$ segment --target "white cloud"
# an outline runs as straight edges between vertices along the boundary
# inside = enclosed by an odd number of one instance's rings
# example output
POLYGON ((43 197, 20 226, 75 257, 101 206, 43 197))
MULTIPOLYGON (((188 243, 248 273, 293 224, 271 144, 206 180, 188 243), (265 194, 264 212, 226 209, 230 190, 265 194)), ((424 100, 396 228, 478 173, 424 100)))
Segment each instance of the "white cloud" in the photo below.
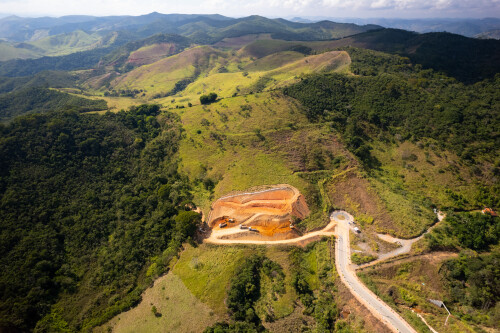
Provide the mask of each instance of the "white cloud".
POLYGON ((113 15, 139 15, 155 11, 166 13, 219 13, 231 16, 245 16, 255 14, 270 16, 306 15, 313 16, 326 16, 330 15, 358 17, 371 17, 383 15, 387 17, 438 16, 451 16, 500 17, 500 0, 256 0, 252 1, 242 0, 115 0, 0 0, 0 13, 14 13, 20 15, 48 15, 57 16, 71 14, 113 15))
POLYGON ((500 0, 356 0, 322 0, 322 4, 326 7, 343 9, 347 8, 368 9, 391 9, 404 10, 427 9, 437 9, 439 10, 457 8, 485 8, 496 8, 497 10, 496 15, 500 14, 500 0))

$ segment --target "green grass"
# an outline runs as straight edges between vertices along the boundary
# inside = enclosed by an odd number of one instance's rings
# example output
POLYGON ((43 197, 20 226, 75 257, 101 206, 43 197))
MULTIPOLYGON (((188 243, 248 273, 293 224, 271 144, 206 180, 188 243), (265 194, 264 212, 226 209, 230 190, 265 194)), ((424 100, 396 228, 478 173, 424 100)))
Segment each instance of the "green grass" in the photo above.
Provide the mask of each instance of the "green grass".
POLYGON ((202 332, 204 328, 213 324, 220 319, 208 306, 198 300, 186 287, 180 278, 172 273, 170 273, 156 280, 154 286, 146 291, 143 295, 141 303, 132 309, 118 315, 107 323, 95 329, 94 332, 106 332, 111 328, 113 332, 119 333, 146 332, 202 332), (155 316, 152 310, 153 305, 161 315, 155 316))
POLYGON ((306 125, 307 121, 304 116, 299 113, 292 101, 286 99, 279 95, 268 93, 264 93, 257 95, 251 95, 226 99, 219 102, 205 107, 197 106, 176 111, 180 116, 186 132, 186 138, 181 142, 180 153, 183 169, 193 179, 207 177, 218 181, 214 191, 214 198, 206 198, 207 193, 201 189, 200 199, 205 195, 205 200, 201 200, 202 208, 207 210, 211 200, 234 190, 240 190, 259 185, 287 183, 303 190, 306 186, 306 182, 292 171, 284 156, 278 153, 268 152, 266 145, 270 146, 269 140, 261 141, 257 136, 255 130, 260 129, 264 137, 282 130, 289 130, 287 123, 292 121, 301 125, 306 125), (250 105, 249 117, 242 109, 240 105, 250 105), (202 125, 202 118, 209 122, 208 126, 202 125), (220 114, 227 116, 227 122, 220 114), (215 138, 217 134, 221 139, 215 138))
POLYGON ((467 202, 466 210, 474 209, 477 205, 475 198, 477 192, 477 177, 483 183, 488 183, 492 181, 484 177, 473 176, 469 167, 463 164, 455 154, 439 149, 431 142, 419 145, 409 142, 405 142, 397 144, 375 144, 374 154, 381 162, 385 178, 396 180, 411 191, 432 199, 434 204, 441 208, 454 207, 456 203, 445 190, 451 190, 463 197, 467 202))
POLYGON ((244 247, 216 246, 203 244, 196 248, 189 246, 183 252, 175 266, 173 271, 183 282, 189 291, 198 299, 209 306, 216 313, 220 315, 226 314, 227 310, 224 303, 227 289, 238 265, 241 264, 246 256, 251 255, 255 252, 252 247, 244 247))

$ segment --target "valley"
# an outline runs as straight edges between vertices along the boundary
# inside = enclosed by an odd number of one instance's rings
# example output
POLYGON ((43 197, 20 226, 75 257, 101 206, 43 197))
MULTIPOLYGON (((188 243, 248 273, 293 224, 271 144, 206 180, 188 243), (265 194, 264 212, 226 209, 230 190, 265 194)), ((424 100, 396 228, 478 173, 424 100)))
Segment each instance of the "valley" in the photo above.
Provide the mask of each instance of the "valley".
POLYGON ((429 325, 440 332, 492 332, 499 329, 498 267, 500 222, 495 213, 500 207, 500 161, 498 157, 500 113, 498 41, 467 38, 446 33, 421 34, 400 30, 325 21, 307 24, 256 16, 234 19, 218 15, 166 15, 155 13, 134 18, 120 16, 70 22, 38 31, 11 22, 11 34, 0 45, 0 220, 0 331, 73 332, 379 332, 384 331, 429 332, 429 325), (447 314, 428 299, 444 300, 452 315, 449 326, 443 324, 447 314), (31 52, 15 54, 21 47, 31 52))

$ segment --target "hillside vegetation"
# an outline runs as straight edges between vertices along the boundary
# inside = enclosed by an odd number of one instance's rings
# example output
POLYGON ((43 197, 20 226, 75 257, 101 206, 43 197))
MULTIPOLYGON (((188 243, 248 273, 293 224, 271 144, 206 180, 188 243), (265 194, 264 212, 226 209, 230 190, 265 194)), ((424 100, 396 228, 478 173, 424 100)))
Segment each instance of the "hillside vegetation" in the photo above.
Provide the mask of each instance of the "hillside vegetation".
POLYGON ((334 263, 334 239, 321 239, 302 248, 269 246, 217 246, 201 243, 209 232, 193 208, 207 216, 214 201, 232 192, 285 183, 297 188, 304 196, 311 213, 305 218, 291 221, 299 234, 326 226, 331 210, 340 209, 351 212, 362 232, 351 239, 357 258, 375 258, 399 247, 377 236, 377 232, 405 239, 419 236, 437 223, 434 207, 448 216, 414 244, 410 253, 361 273, 366 283, 422 332, 428 328, 408 307, 413 307, 441 331, 498 330, 498 272, 496 268, 500 219, 477 213, 485 207, 500 208, 500 161, 498 156, 500 119, 498 41, 480 41, 445 33, 419 34, 398 30, 320 22, 304 24, 255 16, 233 19, 217 15, 164 15, 156 13, 137 17, 69 17, 57 19, 0 19, 0 33, 17 42, 30 38, 42 48, 54 41, 53 55, 70 45, 84 48, 94 42, 89 31, 101 30, 103 36, 121 30, 107 47, 58 56, 0 62, 0 112, 6 124, 0 124, 0 278, 0 329, 41 332, 126 330, 233 332, 358 332, 383 330, 382 325, 351 297, 338 278, 334 263), (443 298, 454 314, 449 327, 442 325, 446 314, 427 300, 443 298))
POLYGON ((0 95, 0 121, 6 121, 11 120, 17 116, 32 113, 41 113, 68 110, 73 110, 83 112, 103 110, 107 110, 107 103, 103 100, 93 100, 71 95, 53 90, 42 88, 27 88, 22 90, 17 91, 2 95, 0 95))
POLYGON ((50 331, 60 327, 73 331, 86 329, 102 323, 115 314, 127 309, 138 302, 142 291, 154 277, 163 272, 182 242, 192 234, 199 217, 197 213, 184 211, 184 204, 190 197, 188 180, 177 173, 176 153, 180 134, 177 122, 172 114, 166 113, 158 117, 158 106, 141 106, 119 114, 86 115, 70 112, 33 115, 17 118, 9 125, 1 127, 0 152, 3 157, 0 162, 1 222, 0 263, 3 268, 0 274, 0 309, 1 326, 30 330, 37 326, 37 330, 50 331))
POLYGON ((500 44, 498 40, 475 39, 449 33, 431 33, 419 34, 403 30, 391 29, 382 29, 356 35, 332 43, 332 47, 342 47, 349 46, 375 50, 408 57, 415 64, 420 64, 425 68, 443 72, 447 75, 465 83, 473 83, 488 78, 493 78, 500 70, 500 44))

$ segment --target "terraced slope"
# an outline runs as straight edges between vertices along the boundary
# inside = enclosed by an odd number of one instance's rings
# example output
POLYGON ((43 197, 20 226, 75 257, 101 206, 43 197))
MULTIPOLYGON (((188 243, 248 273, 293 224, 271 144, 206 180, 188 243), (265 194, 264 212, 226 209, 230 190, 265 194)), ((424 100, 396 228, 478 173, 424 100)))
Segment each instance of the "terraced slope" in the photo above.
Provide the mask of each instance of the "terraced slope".
POLYGON ((302 194, 294 187, 287 185, 280 185, 267 189, 233 194, 218 199, 212 206, 208 222, 211 227, 215 226, 219 221, 229 219, 235 223, 243 223, 247 226, 259 226, 272 229, 280 227, 284 224, 288 227, 293 217, 304 219, 309 213, 309 209, 302 194))

